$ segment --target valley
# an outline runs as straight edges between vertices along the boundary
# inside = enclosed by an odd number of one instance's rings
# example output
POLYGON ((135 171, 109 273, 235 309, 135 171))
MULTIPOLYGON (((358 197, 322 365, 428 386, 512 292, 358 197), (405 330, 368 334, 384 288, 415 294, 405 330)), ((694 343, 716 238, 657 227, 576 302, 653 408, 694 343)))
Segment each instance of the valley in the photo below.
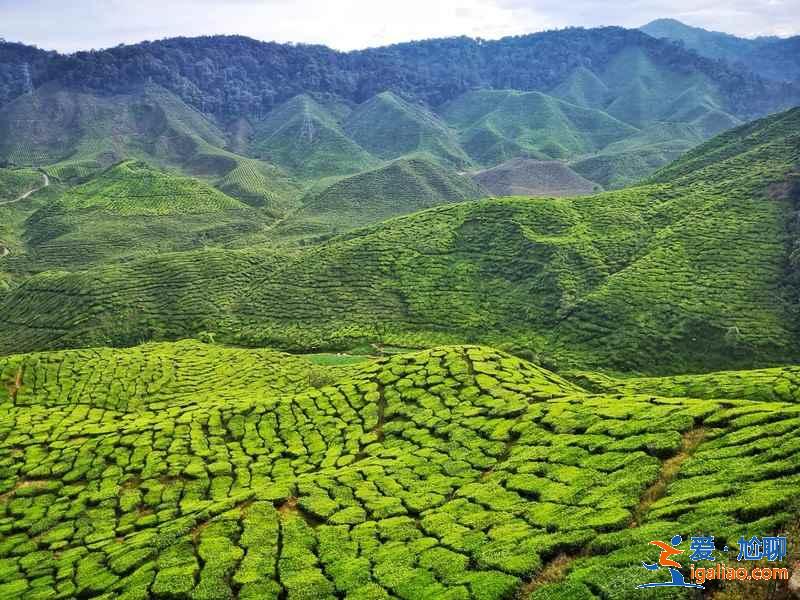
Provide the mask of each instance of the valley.
MULTIPOLYGON (((0 599, 30 600, 633 600, 645 597, 638 584, 667 583, 674 573, 642 567, 659 557, 652 542, 682 536, 683 568, 733 563, 752 535, 787 537, 785 557, 740 565, 800 569, 800 443, 800 79, 794 76, 793 38, 743 39, 660 19, 640 28, 571 28, 499 39, 445 38, 343 52, 317 45, 263 42, 240 36, 179 37, 65 55, 0 40, 0 599), (689 559, 689 537, 714 535, 715 561, 689 559)), ((766 583, 706 581, 704 590, 660 590, 670 599, 787 600, 796 596, 788 579, 766 583)))

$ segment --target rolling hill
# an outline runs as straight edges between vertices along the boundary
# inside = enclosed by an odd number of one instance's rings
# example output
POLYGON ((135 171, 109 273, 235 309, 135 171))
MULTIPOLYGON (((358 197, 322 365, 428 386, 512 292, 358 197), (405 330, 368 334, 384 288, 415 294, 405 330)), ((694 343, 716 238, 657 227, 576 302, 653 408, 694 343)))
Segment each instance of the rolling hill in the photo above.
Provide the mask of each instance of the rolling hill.
POLYGON ((703 56, 727 61, 744 66, 763 77, 780 81, 800 81, 800 60, 798 52, 800 48, 800 36, 781 38, 774 36, 764 36, 751 39, 737 37, 726 33, 711 31, 696 27, 692 27, 674 19, 658 19, 639 28, 651 36, 679 42, 703 56))
POLYGON ((281 219, 297 208, 296 200, 325 177, 348 175, 376 168, 382 163, 422 152, 457 170, 488 168, 514 158, 570 160, 582 175, 609 189, 636 182, 698 142, 695 132, 704 140, 742 122, 800 103, 800 84, 763 80, 744 66, 724 64, 636 30, 606 28, 553 31, 492 41, 458 38, 425 41, 345 53, 323 48, 264 43, 236 36, 173 39, 65 56, 0 41, 0 161, 46 167, 51 176, 77 181, 121 159, 136 158, 198 176, 227 193, 281 219), (653 129, 671 134, 657 143, 646 139, 653 129), (627 150, 608 148, 630 138, 627 150))
POLYGON ((379 222, 394 217, 445 204, 484 197, 487 192, 469 178, 435 162, 426 155, 413 155, 408 158, 398 159, 378 168, 340 179, 317 190, 313 190, 302 199, 303 207, 286 219, 277 230, 281 235, 314 234, 329 234, 379 222))
POLYGON ((542 159, 561 159, 598 150, 613 142, 635 133, 636 129, 599 111, 578 107, 537 92, 497 91, 477 91, 468 93, 456 99, 442 109, 443 116, 448 123, 459 130, 462 143, 466 151, 479 164, 493 165, 521 155, 542 159))
POLYGON ((256 123, 250 146, 251 153, 304 178, 314 178, 355 173, 376 165, 378 161, 344 133, 336 118, 307 95, 300 95, 271 111, 264 120, 256 123))
POLYGON ((0 169, 0 204, 5 204, 15 202, 26 193, 37 188, 42 186, 42 174, 32 169, 0 169))
POLYGON ((128 160, 114 165, 86 183, 70 189, 61 202, 65 210, 86 210, 97 209, 110 214, 130 216, 215 213, 233 209, 244 208, 243 204, 195 178, 172 175, 159 171, 140 161, 128 160))
POLYGON ((6 531, 0 550, 0 596, 10 599, 48 597, 111 598, 374 599, 523 600, 637 598, 636 584, 665 578, 642 569, 640 562, 657 557, 650 540, 713 532, 719 561, 754 531, 794 536, 798 516, 795 432, 800 415, 797 403, 662 397, 646 394, 592 395, 543 368, 484 346, 448 346, 348 367, 346 372, 313 366, 303 359, 261 350, 237 350, 185 341, 120 350, 98 349, 10 356, 0 360, 0 371, 9 388, 0 388, 0 458, 5 466, 0 484, 0 506, 6 531))
POLYGON ((213 250, 166 255, 69 274, 47 273, 31 278, 2 299, 0 347, 4 352, 58 347, 131 344, 131 340, 169 339, 212 330, 228 341, 303 350, 347 347, 370 340, 409 346, 475 340, 525 349, 554 364, 672 373, 715 368, 768 366, 798 356, 797 289, 788 259, 794 245, 790 226, 794 194, 788 186, 799 159, 800 108, 740 128, 713 140, 660 173, 649 185, 574 199, 502 199, 441 206, 358 230, 306 249, 213 250))
POLYGON ((562 162, 556 161, 539 161, 530 159, 516 158, 489 169, 475 173, 471 176, 475 182, 496 196, 575 196, 599 191, 599 186, 579 175, 562 162))
MULTIPOLYGON (((645 600, 640 584, 665 583, 675 572, 652 568, 660 539, 680 548, 685 578, 697 568, 730 565, 752 537, 785 536, 785 556, 738 563, 779 577, 774 582, 705 580, 705 590, 655 590, 653 597, 675 600, 788 600, 800 574, 800 308, 800 106, 751 121, 800 101, 798 84, 760 78, 753 63, 708 59, 679 44, 622 28, 570 29, 492 40, 449 38, 344 53, 315 45, 263 43, 236 35, 169 39, 65 56, 0 40, 0 600, 645 600), (700 536, 713 536, 713 560, 692 557, 700 536)), ((774 70, 793 64, 786 39, 745 41, 660 22, 716 52, 762 57, 774 70)))
POLYGON ((15 164, 44 166, 52 177, 68 181, 81 180, 122 159, 137 158, 167 168, 179 168, 188 174, 204 178, 227 193, 255 205, 263 206, 277 217, 291 207, 299 189, 286 175, 272 165, 234 154, 224 149, 227 143, 225 134, 206 117, 163 88, 149 83, 136 91, 110 96, 81 92, 50 84, 17 99, 0 111, 0 156, 15 164))
POLYGON ((65 190, 29 211, 16 226, 22 240, 7 268, 21 275, 55 268, 73 270, 108 262, 164 252, 212 246, 234 246, 238 243, 260 241, 261 230, 270 220, 261 213, 198 179, 158 170, 140 161, 127 160, 107 168, 84 183, 65 190))
POLYGON ((394 159, 408 154, 427 153, 444 163, 462 169, 471 163, 459 145, 455 134, 436 116, 422 107, 408 103, 391 92, 384 92, 357 106, 344 122, 343 127, 345 132, 362 147, 383 159, 394 159))

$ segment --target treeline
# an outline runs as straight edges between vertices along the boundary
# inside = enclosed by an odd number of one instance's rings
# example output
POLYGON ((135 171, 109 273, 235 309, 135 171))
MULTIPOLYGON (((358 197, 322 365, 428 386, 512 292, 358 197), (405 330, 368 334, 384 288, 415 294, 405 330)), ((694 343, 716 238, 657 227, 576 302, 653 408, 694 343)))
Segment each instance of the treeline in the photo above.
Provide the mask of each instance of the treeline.
POLYGON ((637 30, 612 27, 595 29, 572 28, 490 41, 462 37, 414 42, 346 53, 338 52, 323 46, 267 43, 240 36, 178 38, 66 55, 45 52, 18 44, 0 44, 0 104, 25 92, 29 83, 36 86, 53 80, 86 91, 116 93, 146 82, 161 84, 201 111, 223 117, 264 114, 274 106, 302 92, 358 103, 388 89, 410 100, 437 106, 468 90, 478 88, 511 88, 521 90, 547 90, 562 82, 577 65, 600 71, 621 49, 637 45, 655 61, 676 71, 697 71, 711 79, 725 97, 730 111, 743 117, 759 115, 800 97, 796 86, 765 81, 748 72, 738 70, 723 62, 704 58, 678 44, 653 38, 637 30))

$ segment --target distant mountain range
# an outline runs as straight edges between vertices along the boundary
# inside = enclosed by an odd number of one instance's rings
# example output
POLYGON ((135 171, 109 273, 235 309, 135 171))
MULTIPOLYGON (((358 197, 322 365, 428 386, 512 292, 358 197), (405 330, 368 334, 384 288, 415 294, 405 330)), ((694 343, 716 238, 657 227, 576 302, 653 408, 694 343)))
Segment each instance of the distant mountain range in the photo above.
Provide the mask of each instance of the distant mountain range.
POLYGON ((800 36, 785 38, 767 36, 750 39, 737 37, 730 34, 689 26, 675 19, 657 19, 639 28, 653 37, 681 42, 686 48, 693 50, 705 57, 724 60, 749 69, 763 77, 779 81, 800 81, 800 36))
MULTIPOLYGON (((63 56, 16 43, 0 43, 0 162, 47 168, 52 176, 65 180, 85 177, 121 160, 135 158, 203 178, 227 194, 282 218, 308 190, 326 178, 372 171, 398 159, 420 155, 456 172, 475 172, 518 159, 564 162, 568 178, 583 178, 600 187, 615 188, 635 182, 707 138, 743 122, 800 103, 800 84, 761 77, 754 69, 706 57, 674 43, 637 30, 610 27, 595 29, 574 28, 489 41, 464 37, 408 43, 344 54, 322 46, 265 43, 238 36, 178 38, 63 56)), ((656 21, 644 28, 655 34, 670 28, 656 21)), ((524 164, 526 180, 533 163, 512 162, 510 168, 524 164)))

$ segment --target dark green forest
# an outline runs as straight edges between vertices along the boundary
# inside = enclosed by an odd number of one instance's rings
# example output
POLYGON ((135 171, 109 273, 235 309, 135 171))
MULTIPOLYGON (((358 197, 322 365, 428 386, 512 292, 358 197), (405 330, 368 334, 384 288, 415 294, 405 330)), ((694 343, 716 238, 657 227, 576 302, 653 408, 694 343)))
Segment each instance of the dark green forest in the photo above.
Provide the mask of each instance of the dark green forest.
POLYGON ((724 92, 731 111, 744 116, 758 114, 776 102, 800 98, 796 85, 762 80, 757 74, 739 71, 726 63, 705 58, 679 44, 653 38, 637 30, 609 27, 597 29, 570 28, 491 41, 464 37, 422 41, 346 53, 315 45, 265 43, 237 35, 171 39, 66 55, 41 51, 21 44, 7 43, 0 45, 0 104, 47 82, 59 82, 80 90, 121 93, 140 83, 153 82, 167 88, 194 107, 219 116, 263 115, 276 105, 304 92, 330 96, 358 104, 387 89, 407 98, 436 107, 471 89, 548 90, 558 85, 578 66, 600 70, 622 47, 640 46, 654 61, 682 72, 698 71, 711 78, 724 92))

